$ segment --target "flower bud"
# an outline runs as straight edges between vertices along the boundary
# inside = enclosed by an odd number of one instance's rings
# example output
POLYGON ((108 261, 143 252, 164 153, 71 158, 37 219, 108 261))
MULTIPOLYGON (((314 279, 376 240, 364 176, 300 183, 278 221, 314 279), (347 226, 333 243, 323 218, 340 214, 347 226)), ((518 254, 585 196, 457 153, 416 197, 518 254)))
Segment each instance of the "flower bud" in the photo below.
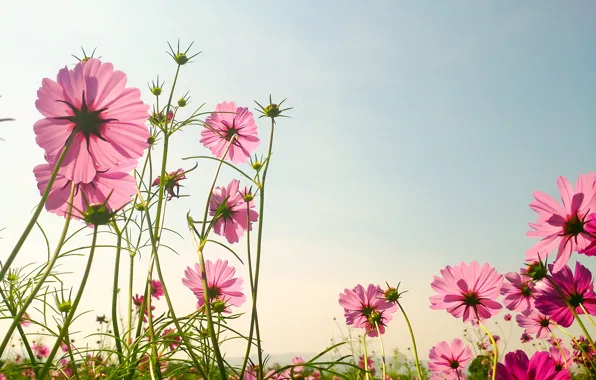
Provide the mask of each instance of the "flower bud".
POLYGON ((82 214, 83 218, 87 224, 95 226, 105 225, 111 222, 113 217, 113 213, 107 208, 105 204, 98 203, 94 203, 87 206, 86 211, 82 214))
POLYGON ((67 313, 71 310, 72 306, 72 303, 69 301, 63 301, 58 304, 58 310, 63 313, 67 313))

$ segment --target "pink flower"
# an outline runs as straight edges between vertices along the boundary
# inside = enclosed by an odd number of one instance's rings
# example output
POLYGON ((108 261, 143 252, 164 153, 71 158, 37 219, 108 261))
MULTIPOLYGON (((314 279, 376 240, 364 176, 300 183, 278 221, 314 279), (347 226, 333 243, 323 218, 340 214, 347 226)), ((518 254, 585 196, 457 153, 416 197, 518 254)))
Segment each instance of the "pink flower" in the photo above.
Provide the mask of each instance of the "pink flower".
POLYGON ((524 314, 519 314, 515 317, 518 324, 521 328, 524 328, 526 333, 531 334, 536 334, 536 339, 542 339, 547 338, 551 335, 551 331, 550 326, 553 324, 551 318, 545 315, 534 309, 532 309, 530 313, 524 314))
POLYGON ((533 308, 535 296, 534 291, 534 284, 529 276, 527 276, 527 270, 523 268, 519 272, 510 272, 504 275, 508 282, 504 282, 500 293, 504 296, 503 302, 507 308, 512 311, 517 311, 523 313, 527 312, 533 308))
POLYGON ((159 299, 164 293, 162 283, 158 280, 151 280, 151 296, 159 300, 159 299))
MULTIPOLYGON (((61 350, 66 353, 67 352, 69 351, 69 347, 68 346, 65 342, 61 342, 61 350)), ((71 343, 70 350, 74 350, 75 348, 71 343)))
POLYGON ((555 346, 550 347, 548 352, 555 362, 555 367, 556 371, 560 371, 562 369, 568 369, 572 364, 572 359, 571 352, 565 347, 562 344, 560 350, 559 347, 555 346))
POLYGON ((589 215, 596 209, 596 192, 595 181, 596 177, 594 173, 580 175, 574 189, 565 177, 558 177, 557 184, 562 198, 562 206, 547 194, 539 191, 534 192, 535 201, 529 205, 538 215, 538 222, 529 224, 534 231, 527 232, 527 236, 536 237, 541 237, 543 239, 525 253, 527 261, 542 260, 553 251, 557 249, 557 256, 554 262, 554 272, 558 272, 567 264, 573 251, 583 251, 590 243, 589 236, 585 231, 584 226, 589 215))
POLYGON ((377 326, 380 333, 384 334, 386 325, 392 318, 391 314, 395 312, 397 308, 397 304, 387 301, 384 297, 383 291, 379 285, 369 284, 366 290, 362 285, 358 285, 352 289, 346 289, 339 296, 339 303, 344 309, 344 314, 346 318, 346 323, 356 328, 364 328, 367 335, 371 337, 378 336, 377 326))
POLYGON ((243 192, 239 191, 239 180, 232 180, 227 187, 216 187, 213 191, 210 201, 210 215, 217 218, 213 228, 215 233, 226 238, 229 243, 237 243, 245 230, 252 230, 252 222, 256 222, 258 218, 258 213, 253 210, 255 203, 251 200, 247 202, 243 199, 246 192, 246 188, 243 192), (248 220, 250 217, 250 224, 248 220))
POLYGON ((557 347, 557 342, 560 346, 561 345, 563 344, 563 340, 561 338, 557 338, 556 341, 552 336, 547 339, 547 340, 551 346, 556 347, 557 347))
POLYGON ((137 310, 141 308, 144 298, 144 296, 137 294, 133 297, 133 303, 137 309, 137 310))
POLYGON ((33 343, 31 347, 36 356, 40 359, 46 357, 48 357, 50 352, 49 348, 45 345, 41 343, 33 343))
POLYGON ((59 71, 56 82, 47 78, 42 81, 42 85, 37 94, 36 107, 45 118, 35 122, 34 129, 38 145, 44 149, 49 163, 55 162, 70 135, 74 133, 74 140, 62 164, 61 174, 66 178, 75 182, 89 183, 93 180, 98 170, 117 169, 121 164, 135 161, 142 156, 148 145, 149 132, 146 124, 149 106, 141 101, 139 88, 125 88, 127 77, 122 71, 114 71, 112 63, 103 63, 93 58, 86 61, 80 61, 72 71, 65 67, 59 71))
POLYGON ((19 324, 24 327, 27 327, 31 325, 31 321, 30 318, 27 313, 24 313, 19 324))
MULTIPOLYGON (((72 204, 72 217, 76 219, 82 219, 82 215, 78 210, 85 212, 89 204, 103 204, 108 198, 106 206, 109 211, 115 211, 121 208, 131 200, 132 195, 136 194, 136 183, 133 177, 126 172, 112 171, 97 172, 88 183, 81 183, 75 184, 75 193, 72 204)), ((67 215, 69 197, 71 189, 72 181, 59 173, 56 177, 51 191, 45 206, 47 210, 60 216, 67 215)), ((34 167, 34 173, 38 182, 38 188, 41 194, 45 191, 48 182, 50 178, 53 166, 49 164, 42 164, 34 167)))
POLYGON ((241 107, 237 107, 234 102, 224 102, 216 105, 216 112, 212 113, 206 120, 207 127, 205 127, 201 133, 202 137, 200 141, 207 148, 218 158, 222 159, 232 138, 236 136, 229 149, 227 157, 235 164, 244 163, 256 149, 260 142, 257 136, 257 127, 252 114, 247 108, 241 107))
POLYGON ((463 317, 465 323, 475 318, 486 319, 496 314, 502 309, 502 305, 496 301, 503 283, 503 276, 497 273, 495 269, 485 263, 481 267, 477 261, 473 261, 468 265, 462 262, 460 266, 448 266, 441 271, 443 278, 435 276, 431 286, 438 294, 430 297, 431 309, 445 309, 456 318, 463 317))
MULTIPOLYGON (((242 291, 243 278, 234 277, 236 271, 234 267, 228 265, 228 261, 219 259, 214 263, 208 260, 205 262, 205 269, 208 289, 207 292, 208 297, 214 307, 216 312, 224 312, 229 313, 231 306, 240 307, 245 301, 245 297, 242 291)), ((197 297, 197 309, 204 305, 204 290, 201 272, 201 268, 197 262, 193 271, 189 266, 185 271, 186 278, 182 279, 183 284, 187 286, 197 297)))
POLYGON ((429 352, 429 357, 430 361, 428 365, 430 370, 433 372, 443 373, 447 375, 451 375, 462 376, 464 368, 472 356, 470 348, 459 339, 454 339, 451 344, 443 341, 434 346, 429 352))
POLYGON ((527 343, 533 340, 533 339, 528 333, 524 331, 521 335, 520 340, 523 343, 527 343))
MULTIPOLYGON (((182 180, 186 179, 185 171, 181 168, 180 168, 174 172, 166 173, 164 177, 164 188, 167 192, 169 196, 167 200, 171 200, 174 197, 179 197, 179 188, 183 186, 178 183, 182 180)), ((159 186, 161 182, 160 176, 153 181, 152 186, 159 186)))
POLYGON ((358 365, 362 370, 366 370, 367 369, 370 373, 374 375, 375 372, 374 361, 371 357, 367 357, 366 365, 365 367, 364 357, 362 354, 359 358, 359 362, 358 365))
POLYGON ((296 364, 301 364, 305 362, 303 358, 301 356, 297 356, 292 359, 292 364, 297 366, 292 368, 293 372, 294 373, 298 374, 303 372, 303 366, 299 366, 296 364))
POLYGON ((511 314, 507 314, 504 316, 504 320, 506 321, 510 321, 512 318, 511 314))
POLYGON ((176 334, 175 330, 169 328, 164 330, 162 334, 163 340, 165 345, 168 346, 171 351, 174 351, 179 345, 181 341, 181 337, 177 334, 176 334))
MULTIPOLYGON (((585 267, 576 261, 575 274, 573 274, 570 268, 566 264, 559 272, 552 274, 552 280, 556 287, 549 281, 543 281, 543 284, 538 291, 536 302, 536 308, 542 313, 549 316, 556 322, 563 327, 570 327, 574 320, 574 316, 566 303, 572 306, 579 315, 584 313, 580 305, 583 305, 590 315, 596 315, 596 293, 594 293, 594 287, 591 272, 585 267)), ((552 263, 550 266, 552 271, 552 263)))
POLYGON ((575 363, 586 366, 593 362, 596 356, 596 354, 588 341, 585 336, 581 336, 577 339, 570 342, 574 351, 574 357, 573 359, 575 363))
POLYGON ((568 370, 564 369, 557 372, 555 368, 555 362, 548 353, 543 351, 537 352, 529 359, 524 351, 519 350, 509 353, 504 357, 505 364, 499 363, 497 367, 497 380, 566 380, 570 379, 570 374, 568 370))

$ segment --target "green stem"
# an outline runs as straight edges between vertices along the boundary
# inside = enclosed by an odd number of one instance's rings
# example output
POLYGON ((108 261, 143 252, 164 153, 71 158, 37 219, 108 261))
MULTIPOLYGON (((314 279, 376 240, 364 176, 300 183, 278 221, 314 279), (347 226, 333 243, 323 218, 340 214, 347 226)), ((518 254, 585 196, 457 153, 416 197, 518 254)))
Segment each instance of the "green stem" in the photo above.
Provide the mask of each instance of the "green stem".
POLYGON ((494 349, 493 362, 492 376, 492 380, 496 379, 497 370, 498 356, 498 347, 495 340, 493 336, 489 331, 482 323, 479 317, 478 318, 478 314, 476 311, 476 315, 478 322, 479 326, 482 328, 489 338, 492 344, 494 349))
POLYGON ((571 310, 574 317, 577 321, 580 326, 580 327, 585 335, 586 338, 590 344, 591 348, 596 352, 596 347, 593 341, 584 324, 579 317, 573 306, 569 305, 570 310, 571 310))
MULTIPOLYGON (((201 272, 201 276, 204 292, 204 303, 208 329, 213 349, 218 366, 221 378, 227 380, 227 375, 225 366, 219 347, 219 345, 214 327, 211 307, 209 295, 205 263, 203 252, 204 245, 200 244, 197 250, 198 251, 199 261, 201 272)), ((193 238, 194 240, 194 233, 193 238)))
MULTIPOLYGON (((151 277, 154 263, 157 268, 159 278, 161 282, 166 300, 169 310, 172 315, 172 319, 185 345, 192 360, 200 374, 201 374, 205 380, 207 377, 199 363, 198 359, 195 354, 192 346, 188 338, 184 332, 176 316, 164 279, 161 269, 159 258, 157 251, 157 242, 154 235, 150 234, 150 238, 152 247, 152 256, 150 265, 149 282, 151 277)), ((149 227, 151 224, 151 218, 149 210, 145 210, 145 214, 149 227)), ((146 297, 151 297, 149 284, 148 284, 145 291, 146 297)), ((137 337, 138 337, 141 329, 137 329, 137 337)), ((141 307, 145 307, 145 298, 141 307)), ((139 324, 143 323, 140 316, 139 324)), ((141 195, 141 200, 143 203, 143 199, 141 195)), ((133 356, 133 361, 136 360, 133 356)), ((151 313, 149 309, 149 314, 151 313)))
POLYGON ((585 308, 583 304, 580 303, 580 306, 584 314, 585 314, 592 325, 594 327, 596 327, 596 324, 590 315, 585 308))
POLYGON ((421 370, 417 351, 417 347, 415 339, 415 337, 411 324, 407 315, 404 309, 400 303, 396 302, 400 309, 408 327, 412 343, 417 371, 418 372, 419 380, 423 379, 421 370))
POLYGON ((112 222, 112 226, 116 232, 117 238, 117 242, 114 271, 113 282, 112 307, 112 321, 116 347, 118 355, 119 362, 121 365, 124 361, 124 357, 118 323, 117 307, 117 303, 119 290, 119 271, 121 250, 122 238, 122 233, 115 222, 112 222))
MULTIPOLYGON (((129 253, 129 276, 128 289, 127 318, 128 320, 126 338, 127 339, 126 343, 127 347, 131 345, 132 333, 132 316, 133 294, 134 267, 134 255, 129 253)), ((124 230, 127 235, 127 241, 130 241, 128 237, 128 230, 124 230)))
POLYGON ((381 349, 382 365, 382 380, 386 380, 386 365, 385 350, 381 332, 379 328, 379 324, 375 321, 375 328, 376 328, 380 344, 381 349))
POLYGON ((78 291, 74 301, 72 307, 67 316, 63 327, 58 329, 60 332, 49 356, 47 357, 46 362, 40 373, 39 378, 41 379, 45 379, 54 358, 74 317, 89 276, 95 252, 98 232, 98 227, 94 226, 93 234, 90 252, 86 268, 78 291))
MULTIPOLYGON (((263 220, 265 199, 265 185, 267 173, 270 165, 275 123, 273 118, 272 120, 267 158, 266 163, 263 169, 263 174, 259 189, 259 212, 256 253, 255 274, 254 283, 252 312, 251 319, 251 325, 255 323, 255 327, 257 334, 257 345, 259 365, 261 380, 263 377, 263 365, 261 341, 259 332, 257 306, 258 284, 260 270, 260 266, 262 242, 263 220)), ((248 346, 252 344, 253 335, 249 334, 248 346)))
POLYGON ((551 329, 549 327, 549 331, 557 347, 561 353, 562 356, 564 360, 565 368, 568 368, 567 363, 567 358, 557 338, 551 329))
POLYGON ((72 366, 75 379, 78 380, 80 379, 76 366, 76 364, 74 356, 72 350, 72 346, 69 335, 68 329, 67 328, 65 335, 65 344, 67 344, 68 352, 69 357, 71 362, 69 364, 72 366))
POLYGON ((50 177, 40 201, 33 214, 29 222, 6 261, 0 269, 0 281, 3 280, 6 273, 12 264, 17 255, 32 229, 33 229, 52 189, 56 177, 61 166, 63 160, 73 141, 74 141, 75 133, 71 133, 64 147, 55 164, 50 177))
POLYGON ((362 338, 363 354, 363 360, 364 368, 366 375, 366 377, 370 380, 372 380, 372 377, 369 371, 368 364, 368 358, 366 340, 366 334, 363 334, 362 338))
POLYGON ((15 328, 19 326, 19 322, 43 285, 50 274, 58 258, 67 235, 71 219, 72 206, 75 189, 74 182, 71 186, 66 217, 62 232, 52 257, 51 257, 41 278, 37 282, 31 293, 15 316, 14 320, 8 330, 0 346, 0 357, 1 357, 15 328))
MULTIPOLYGON (((250 236, 250 228, 247 231, 247 256, 249 273, 249 277, 251 294, 254 299, 254 285, 253 272, 251 251, 250 236)), ((247 345, 239 379, 243 379, 245 371, 247 366, 250 353, 252 346, 250 339, 247 345)), ((247 211, 247 225, 251 224, 250 219, 250 205, 247 201, 246 205, 247 211)), ((249 336, 253 336, 255 324, 251 322, 249 332, 249 336)))

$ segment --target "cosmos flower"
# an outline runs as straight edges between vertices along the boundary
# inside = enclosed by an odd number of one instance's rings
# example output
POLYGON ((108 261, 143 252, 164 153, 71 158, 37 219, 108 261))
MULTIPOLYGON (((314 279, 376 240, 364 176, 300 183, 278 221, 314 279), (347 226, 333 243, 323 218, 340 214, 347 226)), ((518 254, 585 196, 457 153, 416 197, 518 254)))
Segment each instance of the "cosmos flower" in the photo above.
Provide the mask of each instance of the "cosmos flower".
MULTIPOLYGON (((181 168, 180 168, 174 172, 166 173, 164 177, 164 188, 167 192, 169 196, 167 200, 171 200, 174 197, 179 197, 179 190, 182 186, 179 182, 186 179, 185 171, 181 168)), ((153 181, 152 186, 159 186, 162 178, 158 177, 153 181)))
POLYGON ((434 346, 429 352, 429 368, 432 372, 436 372, 450 376, 459 376, 463 375, 463 371, 470 360, 472 356, 470 348, 459 339, 454 339, 451 344, 443 341, 434 346))
POLYGON ((169 347, 170 351, 174 351, 179 345, 181 341, 181 338, 174 330, 170 328, 168 328, 163 331, 162 335, 164 344, 168 347, 169 347))
POLYGON ((576 261, 575 273, 572 272, 569 266, 565 266, 558 272, 552 275, 552 283, 549 281, 544 281, 542 286, 539 288, 535 304, 537 309, 542 313, 549 316, 556 322, 563 327, 570 327, 574 320, 574 316, 567 304, 571 305, 575 310, 577 314, 585 314, 580 305, 584 307, 590 315, 596 315, 596 295, 591 272, 585 267, 576 261))
POLYGON ((454 267, 448 266, 441 271, 443 278, 435 276, 431 286, 438 294, 430 297, 431 309, 445 309, 456 318, 463 317, 463 321, 467 322, 476 318, 487 319, 496 314, 502 309, 502 305, 497 301, 503 282, 503 276, 497 273, 495 269, 485 263, 481 267, 477 261, 473 261, 468 265, 464 263, 454 267))
POLYGON ((164 293, 162 283, 158 280, 151 280, 151 296, 152 296, 158 300, 164 293))
MULTIPOLYGON (((209 259, 205 263, 205 268, 207 283, 207 295, 215 311, 229 313, 232 306, 239 307, 245 302, 245 296, 242 291, 243 278, 234 277, 236 271, 234 267, 228 265, 228 261, 219 259, 213 263, 209 259)), ((197 298, 197 309, 201 308, 204 304, 205 297, 200 265, 197 263, 194 270, 189 267, 185 270, 185 278, 182 279, 183 284, 189 288, 194 293, 197 298)))
POLYGON ((49 347, 41 343, 33 343, 31 347, 36 356, 40 359, 46 357, 48 357, 50 352, 49 347))
POLYGON ((557 184, 561 195, 562 205, 545 193, 538 191, 534 192, 535 201, 530 204, 530 208, 538 214, 538 222, 528 224, 534 230, 527 232, 527 236, 534 237, 542 237, 540 241, 526 252, 526 261, 544 260, 552 251, 557 250, 557 256, 554 262, 553 272, 558 272, 567 264, 573 251, 583 251, 590 243, 590 237, 584 227, 590 215, 596 209, 596 188, 595 184, 596 174, 590 173, 580 175, 574 189, 565 177, 558 177, 557 184))
POLYGON ((387 301, 384 297, 383 291, 379 285, 369 284, 366 290, 362 285, 358 285, 352 289, 346 289, 339 296, 339 303, 344 309, 344 315, 346 318, 346 323, 356 328, 364 328, 368 336, 374 337, 378 336, 378 333, 384 334, 387 323, 392 319, 392 315, 397 309, 397 305, 387 301))
POLYGON ((235 164, 245 163, 250 156, 256 149, 260 142, 257 136, 257 126, 254 120, 253 115, 246 107, 237 107, 234 102, 224 102, 216 105, 216 112, 213 112, 206 120, 207 125, 201 132, 202 137, 200 141, 207 148, 218 158, 222 159, 230 142, 235 135, 236 137, 231 144, 226 158, 228 158, 235 164))
MULTIPOLYGON (((72 217, 76 219, 84 218, 80 211, 85 212, 88 205, 98 204, 102 204, 107 201, 106 206, 109 211, 115 211, 121 208, 129 202, 137 190, 135 179, 128 172, 112 171, 105 172, 96 172, 89 183, 81 183, 75 184, 75 193, 72 204, 72 217)), ((63 175, 59 173, 56 177, 46 203, 45 206, 47 210, 60 216, 66 215, 69 207, 68 203, 72 184, 72 180, 68 179, 63 175)), ((49 164, 42 164, 35 167, 34 171, 38 184, 38 189, 42 195, 45 190, 48 182, 51 176, 53 166, 49 164)), ((126 169, 130 169, 129 165, 126 169)))
POLYGON ((258 221, 258 213, 253 210, 255 203, 251 200, 247 201, 243 200, 247 190, 239 191, 239 180, 232 180, 227 187, 216 187, 213 192, 209 202, 210 206, 210 215, 217 217, 213 229, 215 233, 226 238, 229 243, 234 243, 239 241, 240 237, 242 237, 245 230, 252 230, 252 223, 258 221), (250 217, 250 224, 248 220, 250 217))
POLYGON ((98 170, 116 169, 141 157, 148 146, 149 131, 146 125, 149 106, 141 100, 139 88, 125 88, 127 79, 123 72, 114 70, 112 64, 100 62, 97 58, 79 62, 72 71, 65 67, 59 71, 56 82, 47 78, 42 81, 42 85, 37 94, 36 107, 44 117, 35 123, 34 128, 38 145, 44 149, 48 162, 55 163, 70 135, 73 134, 73 141, 62 163, 61 174, 67 179, 79 183, 89 183, 93 181, 98 170))
POLYGON ((548 352, 542 351, 536 352, 530 360, 523 350, 518 350, 507 353, 504 358, 505 364, 499 363, 497 367, 497 380, 570 380, 570 374, 567 369, 563 369, 557 372, 555 366, 555 362, 548 352))
POLYGON ((517 311, 521 313, 525 313, 531 310, 534 306, 534 301, 535 297, 534 290, 534 284, 529 276, 526 275, 526 269, 522 268, 519 273, 517 272, 510 272, 505 275, 506 282, 504 282, 500 294, 504 296, 503 302, 507 309, 513 311, 517 311))
POLYGON ((524 331, 528 334, 535 334, 537 339, 543 339, 548 338, 551 334, 551 330, 550 328, 553 324, 551 318, 539 312, 538 310, 532 309, 530 313, 524 314, 519 314, 516 316, 516 320, 519 326, 525 329, 524 331))

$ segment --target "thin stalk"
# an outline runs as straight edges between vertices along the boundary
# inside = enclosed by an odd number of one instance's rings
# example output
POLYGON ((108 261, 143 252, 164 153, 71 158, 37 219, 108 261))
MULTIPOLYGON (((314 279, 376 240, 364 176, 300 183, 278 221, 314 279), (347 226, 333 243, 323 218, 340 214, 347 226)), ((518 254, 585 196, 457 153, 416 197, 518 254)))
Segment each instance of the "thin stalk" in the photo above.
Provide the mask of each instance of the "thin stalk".
MULTIPOLYGON (((227 380, 227 375, 225 366, 219 347, 219 345, 214 327, 211 307, 209 295, 205 263, 203 252, 204 243, 201 243, 196 247, 198 252, 200 269, 201 269, 201 276, 204 292, 204 308, 206 316, 208 330, 210 337, 221 378, 227 380)), ((192 230, 191 235, 196 246, 197 244, 196 239, 192 230)), ((188 223, 193 223, 190 219, 188 223)))
MULTIPOLYGON (((147 314, 148 323, 149 339, 149 343, 151 346, 151 353, 152 357, 149 360, 150 369, 152 364, 154 359, 156 364, 158 359, 157 345, 154 326, 153 325, 153 318, 151 306, 151 288, 150 281, 151 283, 153 264, 150 269, 150 272, 147 278, 148 283, 145 294, 145 298, 147 314)), ((158 364, 156 367, 156 372, 155 372, 160 380, 162 379, 158 364)), ((154 371, 150 370, 151 377, 153 378, 154 371)))
POLYGON ((29 222, 6 261, 0 269, 0 281, 3 281, 5 275, 28 236, 35 225, 51 191, 56 177, 61 166, 63 160, 73 141, 76 134, 73 132, 68 138, 64 147, 56 162, 44 192, 29 222))
POLYGON ((378 324, 375 320, 375 328, 376 328, 380 344, 381 349, 382 365, 382 380, 386 380, 386 365, 385 350, 381 332, 378 324))
POLYGON ((121 364, 124 362, 124 358, 119 329, 118 323, 117 304, 119 288, 119 273, 120 261, 122 238, 122 233, 115 222, 112 222, 112 226, 116 233, 117 237, 115 262, 114 267, 113 285, 112 304, 112 321, 115 339, 116 348, 117 350, 119 363, 121 364))
POLYGON ((415 362, 419 378, 419 380, 423 379, 418 356, 416 343, 414 333, 408 317, 404 309, 400 303, 396 302, 400 309, 408 327, 412 342, 413 349, 415 360, 415 362))
POLYGON ((362 338, 363 354, 363 360, 364 368, 366 375, 366 377, 370 380, 372 380, 372 377, 369 371, 368 364, 368 358, 366 340, 366 334, 363 334, 362 338))
MULTIPOLYGON (((251 252, 250 235, 250 229, 247 229, 247 256, 248 264, 251 295, 254 299, 254 285, 253 272, 251 252)), ((247 345, 239 379, 243 379, 244 374, 247 366, 250 353, 252 346, 250 339, 247 345)), ((246 203, 247 211, 247 225, 250 225, 250 207, 248 202, 246 203)), ((251 322, 249 332, 249 336, 252 336, 254 332, 253 331, 255 324, 251 322)))
POLYGON ((72 367, 73 367, 73 372, 76 380, 80 380, 80 378, 77 370, 76 365, 75 359, 72 350, 72 346, 69 335, 68 330, 66 330, 65 339, 67 345, 69 358, 70 358, 72 367))
POLYGON ((580 303, 580 306, 584 314, 585 314, 592 325, 594 327, 596 327, 596 324, 590 315, 585 308, 583 304, 580 303))
MULTIPOLYGON (((128 301, 127 305, 128 311, 127 310, 128 327, 126 336, 128 337, 126 342, 127 346, 131 344, 132 334, 132 317, 133 291, 134 269, 134 255, 129 254, 129 271, 128 294, 128 301)), ((129 241, 128 236, 128 230, 125 230, 127 235, 127 241, 129 241)))
POLYGON ((78 291, 75 299, 72 305, 72 307, 67 316, 63 327, 58 329, 60 332, 49 356, 47 357, 46 362, 40 373, 39 378, 41 379, 45 379, 54 358, 67 331, 71 324, 80 301, 89 276, 95 252, 98 232, 98 227, 94 226, 93 234, 90 252, 86 268, 78 291))
MULTIPOLYGON (((169 310, 172 315, 172 319, 183 341, 187 348, 189 354, 195 365, 203 378, 207 378, 194 352, 191 344, 188 338, 184 332, 175 314, 172 302, 166 287, 159 260, 159 257, 157 253, 157 246, 158 242, 152 234, 150 234, 150 238, 152 246, 152 257, 150 267, 150 271, 152 272, 154 264, 157 268, 158 276, 161 282, 166 300, 169 310)), ((148 225, 151 225, 151 217, 148 210, 145 210, 148 225)), ((145 292, 151 298, 150 292, 147 288, 145 292)), ((140 200, 143 201, 142 195, 140 200)), ((139 332, 137 330, 137 338, 139 332)), ((145 303, 145 299, 143 303, 145 303)))
MULTIPOLYGON (((262 349, 258 323, 257 308, 258 283, 260 271, 260 266, 262 242, 263 221, 265 198, 265 185, 267 173, 270 165, 275 123, 273 118, 272 120, 266 164, 263 169, 262 179, 259 188, 259 213, 257 239, 255 273, 252 310, 251 321, 251 325, 255 323, 255 329, 257 333, 257 344, 260 378, 263 379, 263 366, 262 349)), ((249 334, 249 338, 248 345, 252 344, 253 335, 249 334)))
POLYGON ((573 306, 570 306, 570 310, 571 310, 574 317, 577 321, 580 326, 580 327, 585 335, 586 338, 590 344, 591 348, 596 352, 596 347, 593 341, 584 324, 579 317, 573 306))
POLYGON ((557 347, 561 353, 562 356, 564 360, 565 368, 568 368, 567 362, 567 358, 557 338, 551 329, 549 327, 549 331, 557 347))
POLYGON ((492 380, 496 379, 497 370, 498 354, 498 347, 495 340, 493 336, 489 331, 482 323, 480 319, 479 317, 478 319, 478 314, 476 311, 476 315, 478 322, 479 326, 481 327, 488 336, 492 344, 494 349, 493 362, 492 376, 492 380))
POLYGON ((74 182, 71 186, 66 217, 62 232, 52 257, 51 257, 41 278, 37 282, 31 293, 15 316, 14 320, 8 330, 0 346, 0 358, 9 342, 10 337, 19 323, 28 308, 35 298, 37 294, 50 274, 58 258, 65 241, 68 231, 71 219, 72 206, 75 190, 75 186, 74 182))

